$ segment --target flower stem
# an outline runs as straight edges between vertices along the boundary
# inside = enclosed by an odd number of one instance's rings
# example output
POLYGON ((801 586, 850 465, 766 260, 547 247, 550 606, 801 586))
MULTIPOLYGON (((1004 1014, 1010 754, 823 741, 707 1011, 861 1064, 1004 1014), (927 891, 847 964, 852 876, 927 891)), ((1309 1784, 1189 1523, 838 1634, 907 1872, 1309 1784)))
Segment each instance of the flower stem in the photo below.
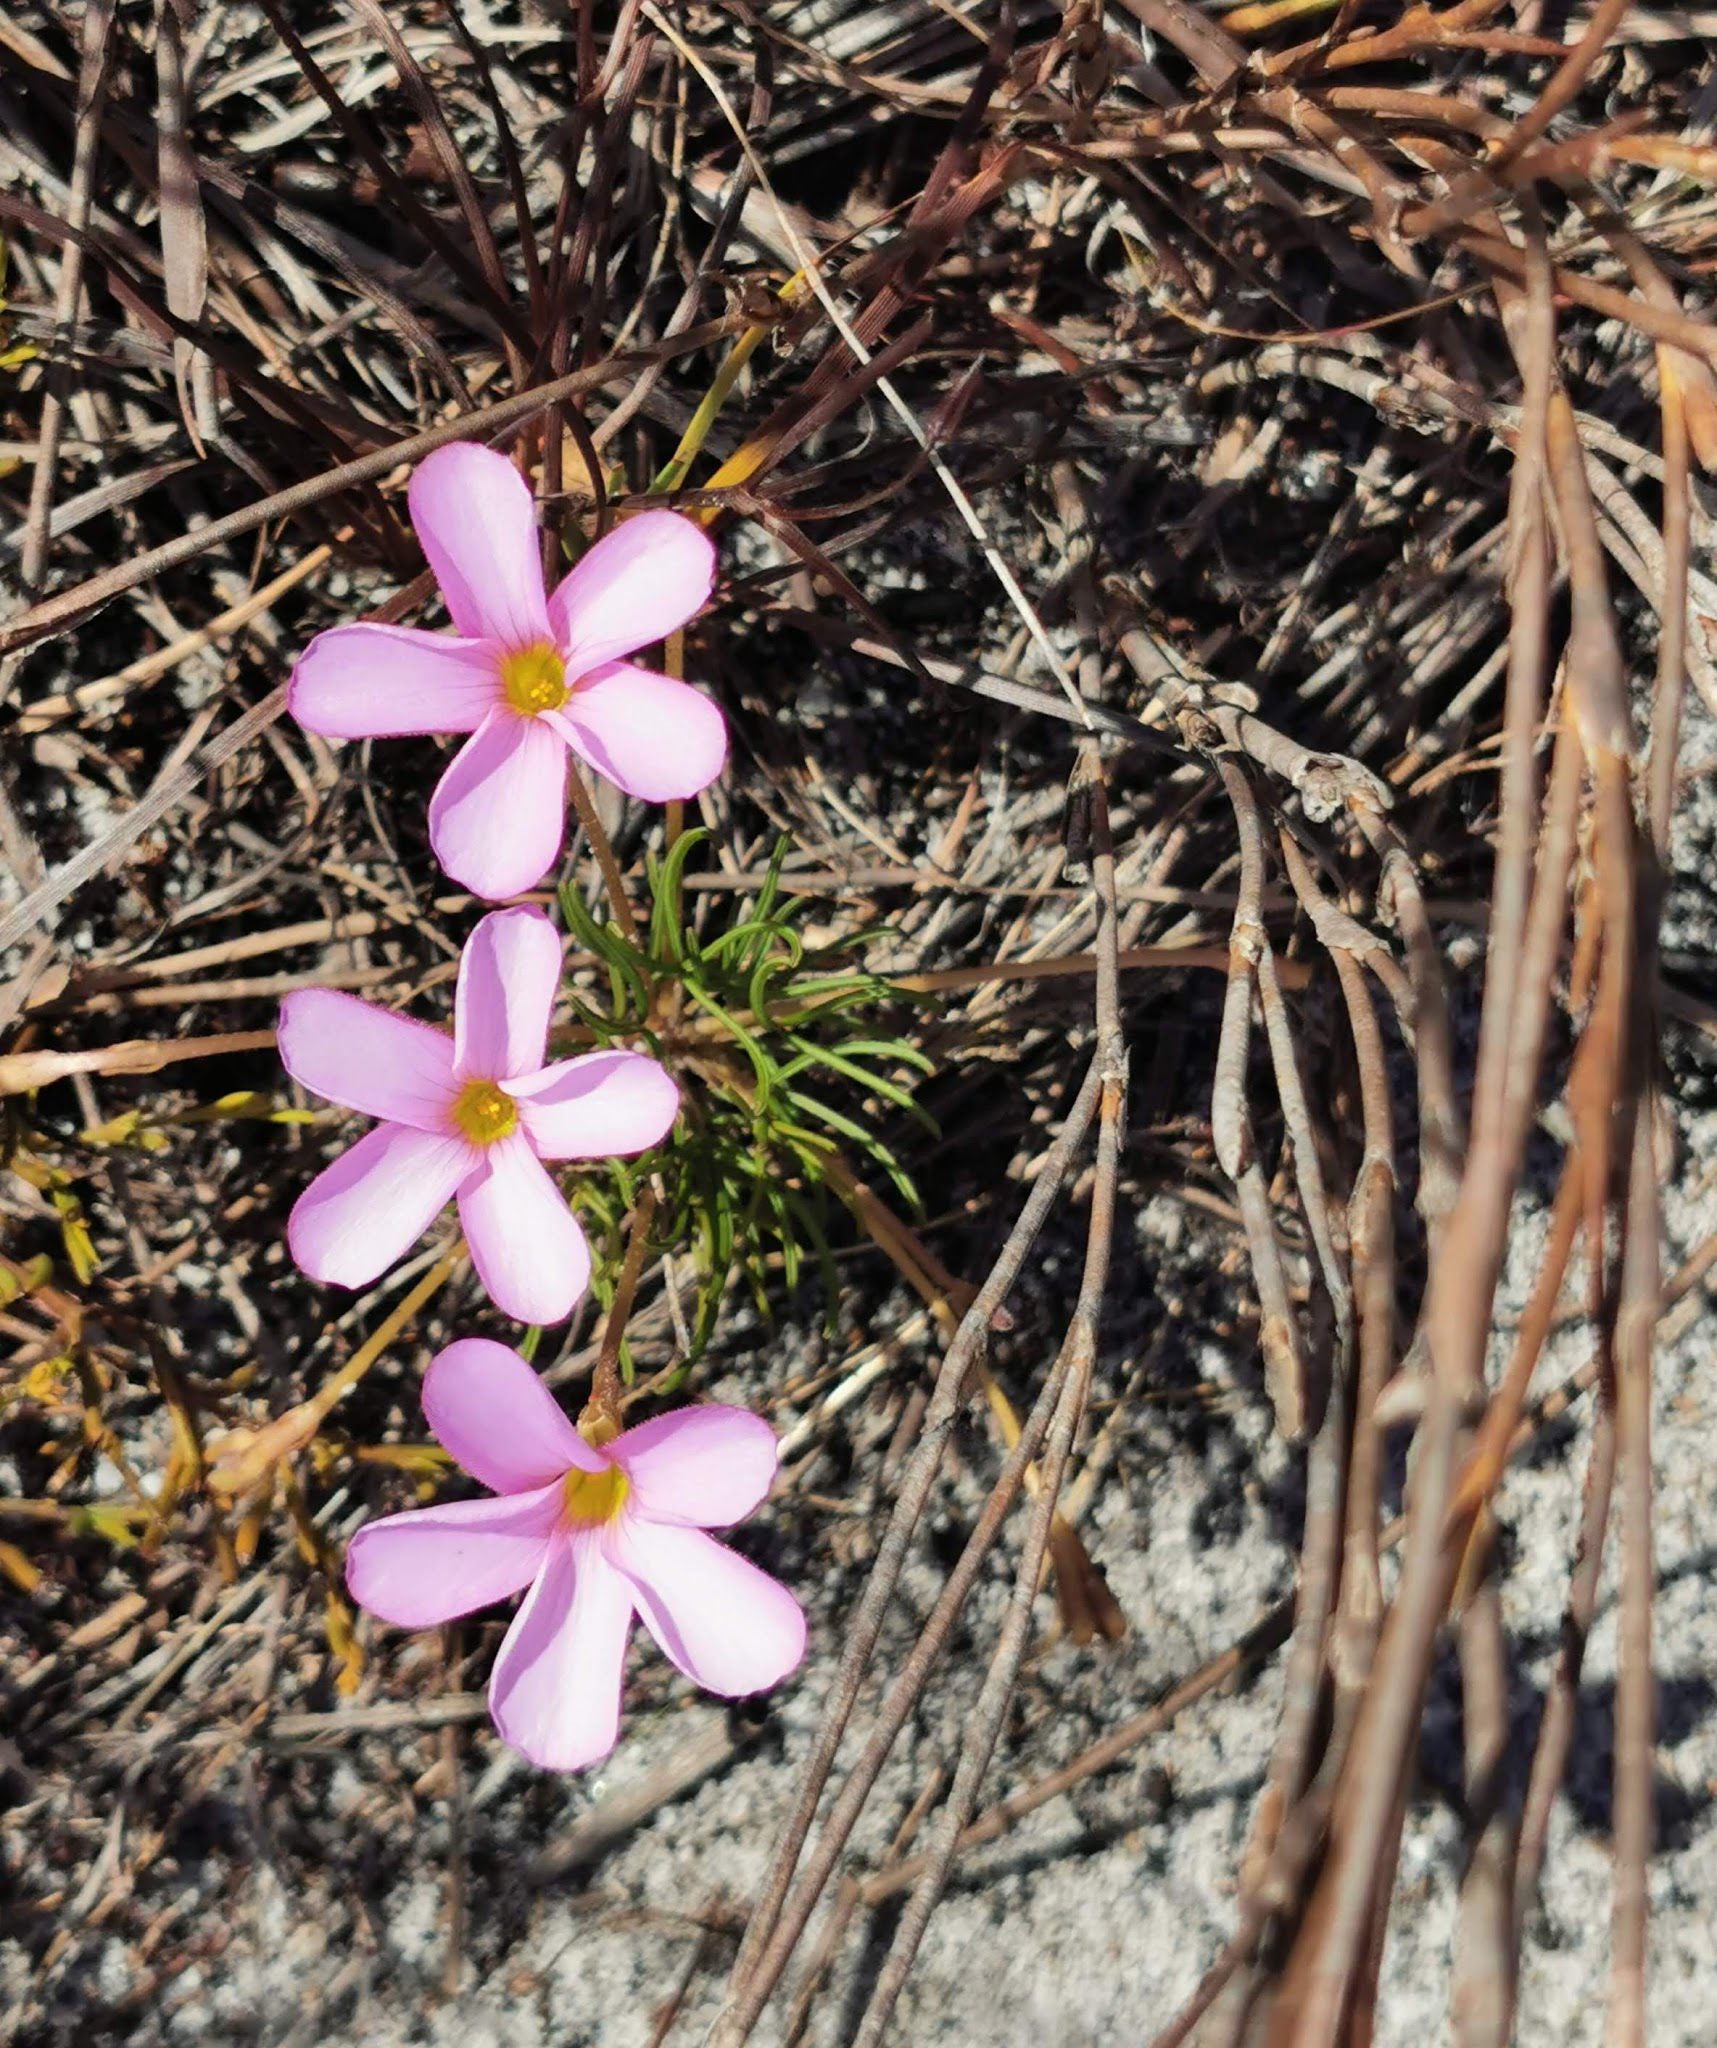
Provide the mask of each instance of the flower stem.
POLYGON ((635 940, 637 927, 626 893, 624 879, 608 835, 601 821, 577 763, 569 759, 569 789, 574 807, 600 869, 615 921, 627 942, 635 940))
POLYGON ((592 1375, 590 1393, 577 1425, 587 1441, 599 1448, 620 1433, 623 1395, 618 1366, 619 1351, 645 1261, 656 1199, 653 1187, 646 1183, 629 1217, 627 1248, 592 1375))
MULTIPOLYGON (((684 680, 684 631, 682 627, 668 634, 664 643, 664 672, 677 680, 684 680)), ((683 832, 684 806, 682 800, 672 799, 665 805, 664 824, 664 842, 666 850, 670 852, 683 832)))

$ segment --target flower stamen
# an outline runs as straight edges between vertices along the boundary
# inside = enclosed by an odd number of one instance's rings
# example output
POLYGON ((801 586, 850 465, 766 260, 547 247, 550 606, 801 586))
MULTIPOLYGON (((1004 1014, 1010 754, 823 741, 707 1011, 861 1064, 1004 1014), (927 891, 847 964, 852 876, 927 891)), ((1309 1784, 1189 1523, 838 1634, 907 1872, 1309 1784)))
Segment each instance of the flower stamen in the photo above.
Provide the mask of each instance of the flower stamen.
POLYGON ((630 1489, 626 1475, 619 1466, 611 1464, 599 1472, 589 1473, 575 1468, 568 1471, 563 1482, 564 1501, 563 1524, 569 1527, 596 1527, 612 1522, 620 1513, 630 1489))
POLYGON ((561 709, 569 695, 564 662, 555 649, 546 642, 538 642, 502 655, 500 667, 503 694, 509 708, 526 717, 561 709))
POLYGON ((493 1081, 473 1080, 464 1087, 452 1106, 452 1120, 460 1132, 475 1145, 487 1146, 511 1135, 518 1126, 518 1112, 515 1102, 493 1081))

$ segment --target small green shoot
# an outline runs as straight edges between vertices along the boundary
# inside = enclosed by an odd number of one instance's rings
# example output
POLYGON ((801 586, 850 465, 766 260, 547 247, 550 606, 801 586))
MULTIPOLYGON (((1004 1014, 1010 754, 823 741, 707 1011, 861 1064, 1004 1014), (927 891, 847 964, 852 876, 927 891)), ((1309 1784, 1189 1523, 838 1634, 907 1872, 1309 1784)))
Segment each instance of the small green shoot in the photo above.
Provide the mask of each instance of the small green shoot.
MULTIPOLYGON (((593 914, 570 885, 561 891, 562 914, 575 942, 595 957, 607 979, 607 1004, 572 995, 577 1020, 597 1045, 647 1043, 688 1084, 676 1129, 655 1153, 588 1178, 578 1193, 586 1220, 615 1244, 644 1177, 654 1177, 660 1193, 654 1235, 666 1250, 691 1244, 697 1285, 689 1328, 694 1352, 707 1343, 725 1286, 735 1272, 765 1312, 771 1263, 792 1289, 811 1259, 820 1267, 833 1323, 840 1291, 826 1228, 830 1168, 839 1148, 882 1173, 912 1209, 921 1207, 908 1173, 875 1126, 876 1105, 888 1105, 935 1132, 903 1077, 930 1072, 930 1061, 882 1020, 909 998, 856 961, 884 933, 872 932, 831 947, 809 947, 798 929, 807 904, 781 886, 790 841, 781 839, 750 907, 725 927, 706 913, 703 930, 686 914, 685 876, 691 856, 709 835, 700 829, 683 833, 665 856, 648 862, 649 913, 634 942, 593 914)), ((607 1261, 596 1261, 598 1295, 607 1261)))

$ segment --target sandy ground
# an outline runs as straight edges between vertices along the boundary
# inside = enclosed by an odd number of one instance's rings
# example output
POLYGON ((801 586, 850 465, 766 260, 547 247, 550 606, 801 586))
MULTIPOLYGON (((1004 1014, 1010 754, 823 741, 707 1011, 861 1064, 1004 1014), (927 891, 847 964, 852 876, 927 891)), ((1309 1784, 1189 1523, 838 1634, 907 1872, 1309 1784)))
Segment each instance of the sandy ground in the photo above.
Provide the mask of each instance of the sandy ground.
MULTIPOLYGON (((687 1990, 673 2039, 699 2041, 727 1963, 734 1907, 751 1893, 832 1669, 842 1609, 859 1582, 857 1565, 831 1567, 809 1593, 815 1619, 810 1663, 774 1703, 761 1739, 582 1873, 535 1891, 520 1874, 529 1857, 576 1820, 700 1745, 725 1717, 674 1688, 661 1706, 633 1711, 618 1755, 600 1776, 562 1784, 517 1769, 483 1729, 466 1737, 469 1882, 460 1992, 446 1993, 448 1805, 430 1799, 413 1827, 402 1790, 433 1759, 433 1736, 372 1736, 268 1774, 267 1821, 242 1818, 243 1767, 215 1794, 234 1838, 178 1871, 192 1929, 220 1933, 219 1954, 188 1968, 123 2027, 136 2042, 366 2043, 366 2048, 645 2048, 682 1981, 687 1990)), ((1146 2039, 1194 1985, 1230 1930, 1235 1870, 1275 1724, 1279 1668, 1185 1712, 1168 1731, 970 1859, 934 1920, 899 2018, 900 2041, 963 2048, 1091 2048, 1146 2039)), ((1003 1791, 1060 1763, 1237 1637, 1290 1585, 1294 1463, 1273 1438, 1250 1369, 1212 1342, 1187 1362, 1227 1391, 1193 1426, 1172 1406, 1133 1408, 1084 1530, 1131 1625, 1125 1643, 1084 1652, 1061 1643, 1035 1653, 992 1787, 1003 1791)), ((1710 1901, 1717 1896, 1717 1644, 1708 1453, 1717 1413, 1701 1318, 1660 1353, 1657 1422, 1662 1845, 1653 1872, 1653 2048, 1690 2048, 1710 2040, 1717 1951, 1710 1901)), ((1608 1586, 1587 1663, 1570 1784, 1555 1813, 1543 1899, 1527 1944, 1517 2040, 1579 2048, 1601 2041, 1607 1964, 1609 1699, 1614 1667, 1613 1604, 1608 1586)), ((1457 1810, 1458 1688, 1440 1664, 1390 1936, 1378 2040, 1387 2048, 1447 2039, 1447 1974, 1463 1844, 1457 1810)), ((1515 1779, 1522 1778, 1563 1599, 1585 1430, 1582 1410, 1510 1475, 1505 1500, 1515 1779)), ((952 1758, 975 1682, 970 1655, 906 1731, 859 1841, 875 1857, 931 1768, 952 1758)), ((886 1911, 844 1945, 806 2038, 833 2045, 856 2015, 892 1924, 886 1911)), ((1140 1267, 1196 1267, 1212 1246, 1160 1197, 1138 1216, 1140 1267)), ((928 1551, 938 1552, 975 1502, 990 1453, 974 1430, 936 1504, 928 1551)), ((109 2037, 75 2029, 72 2006, 124 2008, 126 1953, 117 1943, 93 1985, 67 1983, 66 2041, 109 2037)), ((1717 1226, 1717 1197, 1670 1194, 1670 1265, 1717 1226)), ((939 1568, 921 1552, 888 1644, 899 1654, 939 1584, 939 1568)), ((1683 1117, 1684 1187, 1717 1164, 1717 1113, 1683 1117)), ((976 1597, 964 1646, 985 1641, 1007 1595, 999 1559, 976 1597)), ((1508 1286, 1523 1286, 1543 1209, 1522 1207, 1508 1286)), ((1571 1330, 1555 1342, 1545 1370, 1564 1377, 1581 1363, 1582 1337, 1571 1330)))

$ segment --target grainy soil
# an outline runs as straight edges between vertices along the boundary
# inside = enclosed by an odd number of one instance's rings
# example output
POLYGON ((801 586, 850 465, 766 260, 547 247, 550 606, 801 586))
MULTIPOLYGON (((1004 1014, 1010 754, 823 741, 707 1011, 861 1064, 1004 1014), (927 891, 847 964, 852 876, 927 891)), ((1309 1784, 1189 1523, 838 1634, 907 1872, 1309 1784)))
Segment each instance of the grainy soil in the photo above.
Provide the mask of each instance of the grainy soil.
MULTIPOLYGON (((957 1419, 906 1544, 822 1817, 995 1496, 1011 1432, 1061 1359, 1093 1232, 1115 1219, 1090 1382, 1017 1680, 890 2039, 952 2048, 1111 2048, 1155 2039, 1254 1912, 1198 2048, 1280 2047, 1296 1971, 1326 1927, 1321 1877, 1360 1804, 1354 1737, 1401 1670, 1412 1536, 1454 1529, 1465 1563, 1428 1612, 1369 1899, 1387 1915, 1371 2037, 1380 2048, 1694 2048, 1717 2038, 1717 1438, 1707 1279, 1717 1238, 1717 347, 1707 310, 1715 203, 1709 10, 1377 2, 1280 13, 1128 0, 1125 6, 863 0, 558 12, 534 1, 82 9, 30 0, 0 27, 0 2040, 24 2047, 661 2048, 716 2021, 935 1411, 942 1360, 957 1419), (721 580, 710 608, 668 652, 723 707, 729 773, 672 820, 597 783, 594 804, 637 909, 683 823, 697 841, 675 924, 710 942, 765 901, 778 851, 813 969, 860 964, 873 1080, 829 1074, 837 1167, 776 1140, 762 1182, 803 1204, 804 1236, 745 1212, 725 1278, 700 1248, 702 1196, 669 1203, 627 1329, 637 1399, 739 1401, 784 1442, 775 1494, 734 1534, 803 1599, 804 1668, 767 1699, 700 1698, 643 1640, 633 1645, 624 1734, 607 1765, 574 1780, 534 1772, 495 1740, 482 1692, 506 1617, 387 1631, 345 1603, 340 1552, 361 1523, 464 1484, 425 1456, 423 1368, 471 1332, 518 1338, 456 1265, 424 1298, 448 1226, 372 1290, 316 1288, 282 1234, 295 1194, 352 1134, 276 1061, 277 998, 325 983, 443 1022, 476 904, 450 891, 429 854, 424 810, 449 743, 335 746, 282 716, 293 655, 321 628, 371 615, 444 623, 403 512, 423 436, 480 432, 522 462, 568 555, 619 505, 649 497, 709 519, 721 580), (1126 1055, 982 1342, 960 1335, 1113 1023, 1126 1055), (1526 1344, 1532 1396, 1477 1521, 1460 1519, 1461 1466, 1526 1344), (1464 1240, 1456 1205, 1483 1176, 1481 1079, 1520 1117, 1497 1222, 1464 1240), (1578 1672, 1581 1503, 1617 1455, 1578 1672), (1308 1428, 1287 1428, 1270 1270, 1308 1377, 1308 1428), (1600 1255, 1557 1249, 1559 1188, 1582 1181, 1600 1255), (1516 1828, 1545 1814, 1541 1875, 1515 1917, 1516 1828), (1658 1214, 1626 1192, 1634 1132, 1650 1132, 1658 1214), (1536 1808, 1534 1758, 1567 1713, 1565 1769, 1536 1808), (1649 1908, 1644 2002, 1633 2004, 1631 1879, 1649 1908), (1541 878, 1548 938, 1509 925, 1511 893, 1541 878), (1436 1463, 1444 1357, 1475 1342, 1436 1463), (1328 1522, 1377 1446, 1375 1513, 1328 1522), (1378 1529, 1385 1631, 1359 1624, 1378 1529), (1342 1602, 1327 1627, 1312 1596, 1333 1559, 1342 1602)), ((851 2043, 908 1923, 942 1808, 982 1718, 1034 1518, 1035 1477, 1004 1516, 945 1645, 752 2039, 851 2043)), ((534 1360, 570 1410, 594 1368, 606 1292, 544 1334, 534 1360)), ((604 1168, 570 1182, 608 1274, 635 1195, 604 1168)), ((723 1097, 727 1028, 662 1027, 687 1092, 723 1097)), ((606 914, 590 838, 569 830, 560 915, 606 914)), ((585 1028, 609 980, 575 936, 560 1027, 585 1028)), ((708 1189, 695 1115, 651 1169, 665 1190, 708 1189)))

